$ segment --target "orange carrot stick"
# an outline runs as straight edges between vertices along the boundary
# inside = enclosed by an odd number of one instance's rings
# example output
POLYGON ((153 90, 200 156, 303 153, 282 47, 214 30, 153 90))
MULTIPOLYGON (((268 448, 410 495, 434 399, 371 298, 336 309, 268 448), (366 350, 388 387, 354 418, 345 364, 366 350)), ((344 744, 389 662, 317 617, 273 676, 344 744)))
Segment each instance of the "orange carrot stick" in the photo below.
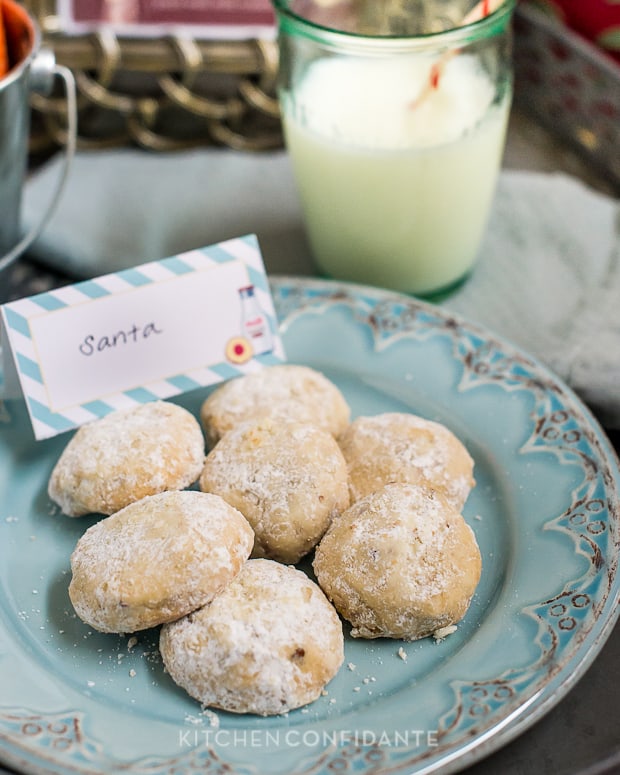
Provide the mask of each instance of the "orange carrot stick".
POLYGON ((1 0, 0 1, 0 78, 4 77, 9 69, 9 63, 7 42, 4 22, 4 18, 1 0))

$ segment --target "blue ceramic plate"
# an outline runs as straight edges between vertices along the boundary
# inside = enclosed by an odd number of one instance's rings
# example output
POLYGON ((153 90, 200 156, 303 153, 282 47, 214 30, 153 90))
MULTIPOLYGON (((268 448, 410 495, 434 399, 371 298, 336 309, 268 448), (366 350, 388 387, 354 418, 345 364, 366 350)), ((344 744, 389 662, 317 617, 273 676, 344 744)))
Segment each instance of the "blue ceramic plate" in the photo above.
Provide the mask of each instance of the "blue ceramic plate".
MULTIPOLYGON (((433 638, 413 643, 347 640, 345 665, 317 703, 283 717, 265 718, 205 712, 165 675, 157 650, 157 632, 147 631, 132 639, 95 633, 74 616, 67 594, 70 552, 92 518, 68 519, 53 509, 46 493, 47 480, 67 437, 35 443, 22 405, 0 403, 0 760, 29 773, 141 773, 149 775, 233 772, 242 775, 357 773, 453 772, 486 755, 524 730, 560 700, 593 661, 614 623, 619 595, 617 564, 620 477, 614 451, 583 404, 547 370, 513 346, 451 315, 403 296, 344 284, 274 278, 273 291, 289 360, 321 369, 343 389, 355 415, 407 410, 447 424, 466 444, 475 459, 477 485, 465 506, 465 516, 477 535, 483 558, 482 578, 470 609, 455 633, 436 643, 433 638)), ((196 413, 205 393, 186 395, 181 402, 196 413)))

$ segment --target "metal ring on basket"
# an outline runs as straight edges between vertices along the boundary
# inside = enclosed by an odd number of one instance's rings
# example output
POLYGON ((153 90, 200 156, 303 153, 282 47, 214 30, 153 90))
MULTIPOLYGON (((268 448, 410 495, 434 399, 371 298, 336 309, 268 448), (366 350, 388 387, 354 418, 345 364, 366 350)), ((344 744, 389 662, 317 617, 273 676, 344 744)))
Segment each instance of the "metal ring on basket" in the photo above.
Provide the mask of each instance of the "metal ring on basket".
POLYGON ((173 36, 168 39, 179 60, 181 71, 181 80, 176 80, 169 72, 159 76, 158 83, 164 93, 176 104, 197 116, 212 120, 228 120, 240 118, 246 111, 244 103, 236 97, 229 97, 223 100, 217 100, 197 95, 191 89, 195 82, 197 72, 202 68, 204 61, 200 49, 192 39, 173 36))
POLYGON ((278 48, 274 41, 268 41, 257 40, 253 42, 256 47, 261 65, 258 83, 248 77, 242 78, 239 87, 239 92, 250 106, 273 118, 279 118, 280 112, 278 99, 274 96, 278 67, 278 48))
POLYGON ((81 93, 86 96, 91 103, 124 114, 129 114, 135 110, 135 100, 126 95, 110 91, 109 87, 115 75, 118 71, 121 60, 121 48, 115 34, 111 30, 101 29, 91 36, 97 52, 96 59, 96 67, 97 79, 90 77, 83 69, 76 72, 76 82, 81 93))

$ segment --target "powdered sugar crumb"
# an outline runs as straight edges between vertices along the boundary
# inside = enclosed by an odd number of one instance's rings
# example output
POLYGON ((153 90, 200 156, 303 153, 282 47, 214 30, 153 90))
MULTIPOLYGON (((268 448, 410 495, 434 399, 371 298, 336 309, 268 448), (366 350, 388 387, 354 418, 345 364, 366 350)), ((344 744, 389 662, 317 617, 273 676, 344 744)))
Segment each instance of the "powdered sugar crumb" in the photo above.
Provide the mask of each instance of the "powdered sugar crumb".
POLYGON ((433 637, 436 642, 440 642, 450 635, 457 631, 458 627, 454 624, 440 628, 433 633, 433 637))
POLYGON ((218 715, 213 711, 206 708, 202 708, 201 715, 205 717, 208 721, 210 726, 213 728, 219 728, 220 724, 220 720, 218 715))

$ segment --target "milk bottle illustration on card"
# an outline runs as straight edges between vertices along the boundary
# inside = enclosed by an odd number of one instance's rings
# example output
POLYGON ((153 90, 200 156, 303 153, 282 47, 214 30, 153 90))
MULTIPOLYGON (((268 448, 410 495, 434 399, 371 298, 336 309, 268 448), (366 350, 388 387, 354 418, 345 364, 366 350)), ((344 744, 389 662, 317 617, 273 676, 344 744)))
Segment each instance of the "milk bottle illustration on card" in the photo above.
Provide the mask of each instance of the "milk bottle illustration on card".
POLYGON ((258 355, 271 351, 273 347, 273 341, 268 321, 255 294, 255 289, 252 284, 239 289, 241 308, 241 334, 251 343, 253 355, 258 355))

